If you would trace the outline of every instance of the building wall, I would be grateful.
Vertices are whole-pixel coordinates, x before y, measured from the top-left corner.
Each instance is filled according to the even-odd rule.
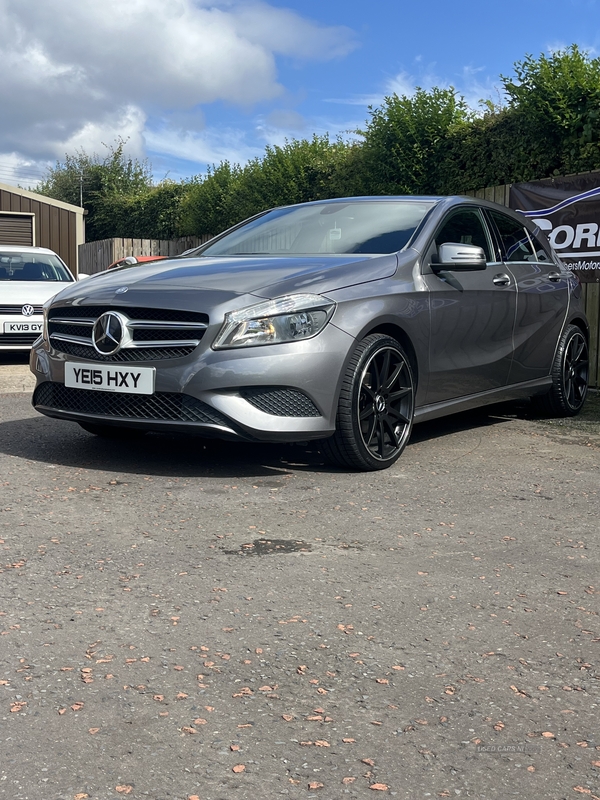
[[[0,184],[0,214],[5,213],[33,214],[34,245],[52,249],[64,260],[74,274],[78,272],[78,246],[84,242],[84,234],[83,209],[22,189]]]

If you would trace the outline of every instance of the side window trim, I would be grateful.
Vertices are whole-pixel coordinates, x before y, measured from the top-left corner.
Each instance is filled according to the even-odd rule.
[[[526,229],[530,237],[535,252],[538,253],[538,249],[541,249],[546,255],[546,261],[540,262],[538,258],[538,263],[550,264],[555,266],[553,257],[552,256],[553,251],[548,239],[542,230],[537,226],[533,233],[528,229]]]
[[[490,233],[493,242],[494,252],[496,259],[495,264],[501,264],[505,263],[504,254],[504,249],[501,236],[493,218],[488,208],[482,208],[483,216],[485,217]]]

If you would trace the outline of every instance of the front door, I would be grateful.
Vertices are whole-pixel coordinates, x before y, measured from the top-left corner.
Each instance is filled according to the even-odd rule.
[[[488,227],[480,210],[475,207],[464,207],[450,212],[442,222],[425,255],[423,266],[423,278],[430,292],[431,315],[429,356],[430,364],[430,377],[426,403],[430,404],[492,390],[507,384],[512,357],[513,342],[512,336],[516,312],[516,290],[514,277],[508,274],[492,240]],[[480,246],[486,254],[487,268],[480,271],[453,271],[433,272],[431,265],[440,245],[447,242]]]

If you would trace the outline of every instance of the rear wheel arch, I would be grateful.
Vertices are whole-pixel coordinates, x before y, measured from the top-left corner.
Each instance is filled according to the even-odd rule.
[[[557,417],[567,417],[577,415],[583,406],[586,397],[589,378],[589,337],[586,329],[572,320],[565,327],[558,342],[550,374],[552,381],[549,391],[542,395],[537,395],[532,398],[535,408],[545,415]]]
[[[567,322],[567,325],[573,325],[579,328],[586,338],[589,347],[589,337],[590,339],[589,331],[589,327],[587,323],[583,318],[579,317],[575,317]]]

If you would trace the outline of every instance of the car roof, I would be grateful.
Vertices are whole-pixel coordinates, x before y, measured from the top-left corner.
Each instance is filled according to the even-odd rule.
[[[55,251],[46,248],[30,246],[6,245],[0,244],[0,253],[18,253],[22,252],[25,253],[51,255],[56,255]]]
[[[455,206],[470,204],[503,212],[522,222],[521,216],[513,209],[486,199],[467,195],[371,195],[369,196],[343,197],[323,199],[303,203],[283,205],[278,208],[292,208],[313,205],[321,205],[341,203],[348,204],[366,202],[424,202],[430,204],[441,212],[448,210]],[[274,209],[268,209],[266,213]]]

